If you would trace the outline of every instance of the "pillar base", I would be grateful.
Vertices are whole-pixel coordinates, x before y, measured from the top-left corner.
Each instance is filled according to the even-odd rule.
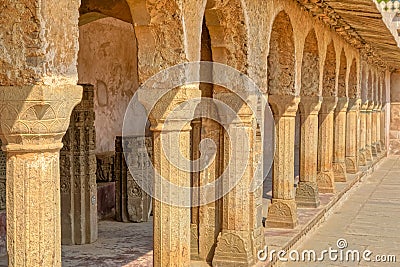
[[[371,147],[367,147],[365,150],[365,152],[367,164],[370,164],[373,160],[372,154]]]
[[[291,200],[273,199],[271,204],[268,209],[268,213],[266,221],[266,226],[270,228],[285,228],[292,229],[296,227],[298,223],[297,212],[297,208],[295,200]]]
[[[377,153],[378,155],[381,154],[382,150],[381,151],[381,146],[380,142],[377,142],[375,146],[376,146]]]
[[[346,182],[347,180],[346,170],[346,166],[345,162],[333,162],[334,177],[334,181],[337,182]]]
[[[212,262],[212,266],[219,267],[245,267],[254,266],[255,262],[255,258],[253,255],[252,244],[253,242],[250,232],[246,231],[228,230],[223,230],[218,237],[217,245],[214,257]]]
[[[373,157],[377,157],[378,156],[376,144],[373,144],[371,147],[372,158]]]
[[[315,208],[319,206],[320,202],[317,184],[312,182],[301,182],[301,180],[298,184],[296,191],[296,196],[295,200],[298,207],[309,208]]]
[[[357,157],[346,157],[345,161],[346,163],[346,172],[350,174],[356,174],[358,172],[358,168]]]
[[[334,176],[334,175],[333,171],[326,171],[318,173],[317,177],[317,181],[318,189],[319,193],[335,193]]]
[[[366,154],[365,149],[363,149],[359,151],[359,166],[365,166],[367,165]]]

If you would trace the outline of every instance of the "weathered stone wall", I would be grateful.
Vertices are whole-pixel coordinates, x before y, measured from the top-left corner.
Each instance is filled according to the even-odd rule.
[[[390,96],[391,100],[390,107],[390,122],[389,139],[390,137],[389,146],[389,154],[400,155],[400,73],[396,72],[391,75],[391,89]]]
[[[78,24],[78,11],[80,1],[61,1],[57,0],[35,1],[16,0],[12,1],[2,2],[0,21],[0,31],[2,34],[0,41],[0,85],[4,86],[13,85],[43,84],[61,83],[76,84],[76,54],[78,47],[78,30],[70,26]],[[62,16],[54,14],[64,14]]]
[[[80,35],[79,39],[80,49],[78,57],[78,62],[79,82],[93,84],[95,87],[95,109],[96,117],[95,121],[96,133],[96,153],[101,153],[110,151],[114,151],[114,143],[115,137],[121,135],[123,120],[127,106],[138,86],[137,63],[137,50],[135,33],[131,24],[112,18],[105,18],[80,26]]]

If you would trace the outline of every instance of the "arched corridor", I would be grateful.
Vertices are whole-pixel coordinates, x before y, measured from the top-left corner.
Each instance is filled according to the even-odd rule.
[[[386,157],[400,153],[400,68],[400,38],[390,13],[373,0],[352,1],[240,0],[163,1],[137,0],[14,0],[2,4],[0,23],[0,133],[2,145],[0,157],[0,264],[12,266],[238,266],[262,266],[259,253],[265,246],[288,250],[331,214],[351,194],[359,194],[353,188],[362,180],[372,178],[380,163],[384,167],[397,159]]]

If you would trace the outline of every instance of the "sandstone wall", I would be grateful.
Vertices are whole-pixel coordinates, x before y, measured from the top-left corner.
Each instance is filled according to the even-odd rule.
[[[400,73],[393,73],[391,76],[391,89],[390,96],[391,100],[390,107],[390,123],[389,136],[390,140],[389,145],[389,154],[400,155]]]
[[[104,18],[79,27],[80,29],[78,63],[79,83],[89,83],[95,85],[95,97],[94,95],[96,117],[95,121],[96,133],[96,153],[100,153],[110,151],[114,151],[114,145],[115,137],[121,135],[123,120],[127,105],[138,87],[137,62],[137,50],[135,33],[131,24],[112,18]]]

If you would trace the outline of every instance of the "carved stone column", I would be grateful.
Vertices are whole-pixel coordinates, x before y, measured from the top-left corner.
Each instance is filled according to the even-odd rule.
[[[374,106],[374,102],[369,100],[368,105],[366,112],[366,159],[368,163],[372,162],[372,110]]]
[[[344,97],[340,97],[337,104],[334,115],[334,147],[333,168],[334,172],[335,182],[344,182],[347,180],[345,159],[346,143],[346,121],[348,102],[348,98]]]
[[[334,111],[336,107],[337,103],[337,97],[325,97],[324,96],[319,115],[319,125],[318,148],[318,174],[317,178],[318,190],[321,193],[335,193],[334,179],[334,175],[332,163],[333,161],[333,147],[334,139],[333,141],[334,131]]]
[[[222,221],[222,202],[220,199],[211,203],[199,207],[199,223],[198,227],[199,239],[199,259],[211,263],[216,249],[217,239],[222,227],[221,223]],[[202,120],[201,136],[201,140],[209,139],[212,140],[216,147],[216,153],[214,161],[209,164],[206,168],[199,173],[199,185],[202,186],[213,182],[218,179],[221,172],[222,163],[221,160],[221,147],[223,134],[221,130],[221,126],[213,120],[204,117]],[[204,114],[208,114],[216,112],[215,107],[203,107],[205,109],[210,110]],[[203,148],[203,150],[212,151],[212,148]],[[210,192],[200,192],[200,195],[204,195]],[[216,191],[221,189],[217,189]]]
[[[321,97],[301,97],[299,106],[301,122],[300,157],[300,179],[296,191],[296,202],[298,207],[318,207],[320,203],[317,183],[318,139],[318,113],[321,107],[322,99]]]
[[[376,142],[376,146],[377,154],[381,154],[382,150],[381,149],[381,110],[382,106],[381,102],[378,102],[378,104],[376,108]]]
[[[190,266],[190,247],[191,221],[190,206],[173,204],[178,200],[182,203],[190,203],[190,193],[186,190],[175,190],[181,188],[189,188],[191,176],[190,170],[191,134],[191,127],[190,122],[193,117],[195,107],[190,104],[179,105],[193,98],[201,97],[198,85],[186,85],[169,91],[164,95],[165,91],[154,88],[139,92],[139,100],[149,112],[149,117],[153,134],[153,163],[156,173],[154,191],[153,220],[154,237],[153,241],[154,253],[154,260],[153,265],[157,267],[164,266],[179,266],[186,267]],[[176,166],[177,162],[170,162],[178,156],[185,158],[185,162],[180,162],[181,166]],[[177,108],[179,109],[175,115],[170,116],[171,112]],[[162,184],[161,179],[171,184],[169,185]],[[178,186],[174,190],[172,185]],[[153,108],[152,103],[156,103]]]
[[[367,126],[367,118],[366,111],[368,107],[368,101],[367,101],[363,103],[362,102],[360,109],[360,140],[359,159],[359,165],[362,166],[366,166],[367,162],[366,147],[367,129],[366,124]]]
[[[93,86],[89,85],[84,85],[82,101],[74,109],[72,113],[70,125],[63,139],[64,146],[60,153],[61,205],[62,244],[88,244],[97,240],[98,233],[97,222],[97,195],[96,172],[95,139],[95,132],[94,121],[95,119],[93,98],[94,94]]]
[[[275,126],[275,151],[273,169],[273,179],[272,202],[268,209],[268,215],[266,221],[267,227],[282,228],[295,228],[298,222],[297,213],[297,208],[295,200],[294,181],[294,161],[295,129],[295,118],[300,98],[291,96],[270,95],[268,99],[274,114]]]
[[[372,156],[374,157],[378,156],[377,145],[377,118],[378,112],[377,114],[377,109],[379,105],[378,102],[375,101],[371,111],[371,146]]]
[[[7,239],[8,261],[9,266],[61,266],[61,237],[60,180],[59,152],[62,146],[62,139],[69,125],[70,115],[73,108],[80,101],[82,94],[82,87],[74,85],[59,85],[55,86],[34,85],[30,86],[0,87],[0,101],[1,111],[0,115],[1,131],[1,138],[3,142],[3,149],[7,154]]]
[[[237,118],[232,119],[219,108],[218,112],[225,129],[223,137],[223,164],[225,172],[222,177],[224,187],[237,183],[223,198],[223,209],[222,230],[218,237],[217,246],[215,250],[215,255],[212,262],[212,266],[223,267],[228,266],[254,266],[257,262],[257,251],[262,249],[264,241],[261,210],[262,196],[262,187],[260,182],[258,187],[253,189],[252,184],[255,173],[254,162],[254,152],[256,132],[256,126],[254,114],[247,104],[255,99],[247,99],[246,104],[238,95],[226,91],[213,94],[215,98],[227,105],[237,114]],[[255,177],[259,179],[263,177]]]
[[[347,173],[354,174],[358,172],[358,136],[359,132],[358,125],[358,117],[361,99],[349,99],[348,109],[347,113],[346,130],[346,169]]]
[[[385,112],[385,108],[382,104],[381,111],[381,116],[380,123],[381,121],[380,135],[381,150],[385,155],[386,151],[386,132],[385,134],[386,128],[386,123]]]

